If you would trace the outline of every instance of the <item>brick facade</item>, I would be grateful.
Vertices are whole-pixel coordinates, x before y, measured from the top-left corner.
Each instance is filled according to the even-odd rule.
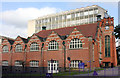
[[[9,66],[15,66],[15,62],[16,60],[20,60],[25,61],[25,65],[26,67],[30,67],[29,63],[31,60],[35,60],[39,61],[39,67],[44,67],[46,71],[48,66],[48,61],[52,60],[50,59],[57,60],[59,63],[59,68],[64,68],[64,65],[66,66],[65,67],[69,67],[69,62],[67,59],[67,57],[70,57],[72,61],[73,60],[79,60],[83,62],[86,66],[87,68],[92,67],[104,67],[107,61],[109,68],[111,65],[116,66],[117,66],[117,60],[115,42],[115,37],[113,33],[114,31],[114,19],[109,17],[107,18],[105,18],[100,21],[97,22],[97,23],[81,25],[80,26],[68,27],[59,29],[49,30],[44,30],[32,35],[32,36],[27,39],[25,39],[19,36],[15,39],[13,44],[10,44],[8,39],[6,38],[4,39],[2,43],[2,48],[5,44],[6,45],[9,47],[9,52],[5,53],[2,53],[2,60],[8,60]],[[70,49],[69,46],[72,39],[76,39],[74,38],[80,39],[82,43],[82,48],[74,49]],[[108,35],[110,36],[110,57],[105,57],[105,36]],[[50,41],[51,41],[54,40],[58,43],[58,50],[48,50],[48,46]],[[34,51],[30,52],[30,46],[32,42],[36,42],[39,46],[39,51]],[[23,48],[22,47],[22,52],[15,52],[15,47],[17,44],[21,44]],[[106,31],[105,26],[109,26],[109,29],[107,30]],[[65,45],[63,45],[63,40],[65,43]],[[64,55],[65,55],[66,58],[64,58]],[[101,58],[101,62],[100,64],[100,60]],[[105,22],[108,21],[108,23]],[[101,44],[101,48],[100,46]],[[65,54],[63,53],[67,53]],[[66,64],[64,64],[65,62]]]

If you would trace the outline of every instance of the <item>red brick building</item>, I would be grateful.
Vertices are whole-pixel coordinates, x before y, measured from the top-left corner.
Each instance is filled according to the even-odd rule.
[[[4,67],[8,67],[11,66],[12,68],[11,70],[18,72],[24,69],[18,69],[24,66],[26,71],[37,72],[54,72],[52,73],[63,71],[63,69],[69,67],[69,66],[72,68],[78,68],[78,63],[81,62],[85,63],[86,68],[102,67],[106,67],[117,66],[116,46],[115,45],[114,26],[114,18],[108,17],[109,18],[104,18],[100,20],[97,21],[97,23],[87,24],[69,27],[62,28],[50,30],[46,30],[44,29],[41,31],[35,34],[34,34],[26,39],[19,36],[14,40],[12,40],[5,38],[4,39],[2,43],[2,63]],[[71,61],[70,62],[66,59],[69,57],[70,57]]]

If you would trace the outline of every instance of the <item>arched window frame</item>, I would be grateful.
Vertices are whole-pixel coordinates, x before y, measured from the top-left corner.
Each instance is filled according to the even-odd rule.
[[[4,45],[3,48],[3,53],[5,53],[9,52],[9,49],[7,45]]]
[[[17,44],[15,47],[15,52],[22,52],[23,50],[22,51],[23,48],[21,44]]]
[[[30,51],[39,51],[39,44],[38,46],[37,42],[32,42],[30,46]]]
[[[57,41],[53,40],[49,42],[48,46],[48,50],[58,50],[59,48],[59,43],[58,45]]]
[[[69,49],[77,49],[82,48],[82,41],[80,39],[76,38],[75,38],[73,39],[72,39],[69,45]]]
[[[110,37],[111,36],[107,35],[105,37],[105,57],[110,57]]]

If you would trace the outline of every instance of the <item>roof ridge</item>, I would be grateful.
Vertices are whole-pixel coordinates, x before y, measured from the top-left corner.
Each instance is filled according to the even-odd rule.
[[[73,29],[74,28],[75,28],[80,31],[83,35],[83,36],[87,37],[91,36],[95,37],[96,27],[97,27],[97,23],[93,23],[89,24],[77,25],[76,26],[68,27],[61,28],[49,30],[43,30],[35,34],[38,35],[40,37],[45,38],[49,37],[48,36],[51,32],[52,31],[56,31],[54,32],[58,33],[58,35],[62,36],[69,35]],[[90,28],[90,29],[89,30],[89,28]]]
[[[84,26],[93,24],[97,24],[95,23],[92,23],[88,24],[76,25],[68,27],[64,27],[55,29],[43,30],[38,32],[38,33],[44,31],[52,31],[62,29],[67,28],[71,28],[80,26]]]

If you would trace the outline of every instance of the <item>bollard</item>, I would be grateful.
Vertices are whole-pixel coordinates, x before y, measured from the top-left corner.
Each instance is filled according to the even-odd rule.
[[[93,76],[97,76],[98,74],[94,69]]]

